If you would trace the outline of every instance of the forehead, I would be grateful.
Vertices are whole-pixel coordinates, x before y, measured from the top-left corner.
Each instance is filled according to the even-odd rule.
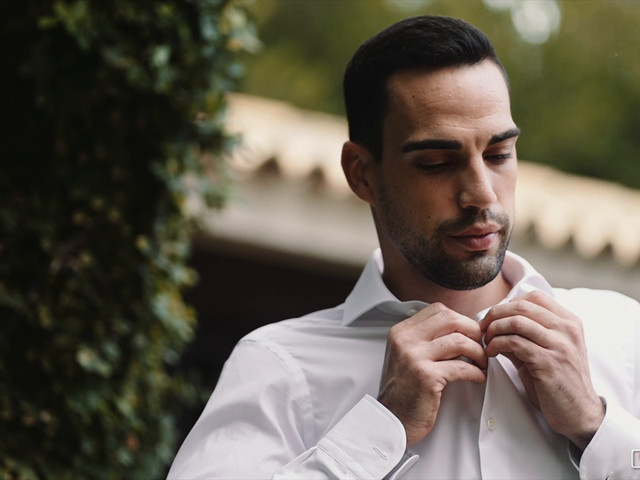
[[[514,125],[511,117],[509,93],[505,78],[498,66],[488,60],[472,66],[452,67],[435,70],[416,69],[397,72],[389,80],[387,85],[388,97],[388,106],[385,121],[385,131],[399,128],[424,130],[430,133],[437,133],[442,130],[472,129],[497,129],[501,131]]]

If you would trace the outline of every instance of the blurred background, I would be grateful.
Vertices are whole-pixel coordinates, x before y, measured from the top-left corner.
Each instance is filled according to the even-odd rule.
[[[640,18],[640,3],[632,0],[593,1],[531,0],[524,1],[510,0],[260,0],[253,5],[253,12],[263,47],[258,55],[246,58],[247,73],[240,86],[242,92],[288,101],[302,108],[342,115],[341,77],[352,52],[366,39],[395,21],[410,16],[428,13],[460,17],[477,26],[489,36],[510,76],[513,101],[513,115],[523,132],[518,144],[520,157],[574,173],[617,182],[630,187],[640,188],[640,169],[638,165],[638,150],[640,146],[640,119],[638,107],[640,103],[640,37],[636,33]]]
[[[640,35],[640,2],[633,0],[166,0],[125,1],[53,0],[39,3],[18,2],[0,7],[0,34],[6,68],[0,85],[7,121],[0,133],[0,404],[0,479],[163,478],[176,450],[199,415],[233,346],[243,335],[262,325],[342,303],[377,243],[368,208],[349,191],[339,165],[340,148],[347,137],[341,91],[342,73],[352,54],[363,41],[395,21],[422,13],[460,16],[488,33],[510,76],[513,117],[523,132],[518,143],[517,227],[510,248],[525,257],[556,286],[606,288],[640,299]]]

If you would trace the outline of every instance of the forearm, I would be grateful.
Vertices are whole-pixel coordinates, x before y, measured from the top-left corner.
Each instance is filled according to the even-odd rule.
[[[323,427],[316,424],[309,389],[299,383],[304,382],[304,375],[296,371],[290,358],[282,358],[287,353],[250,343],[241,345],[228,361],[222,374],[219,383],[203,413],[176,456],[169,476],[171,480],[230,478],[286,479],[291,478],[361,478],[382,479],[402,462],[406,446],[406,434],[402,425],[385,407],[369,396],[362,397],[349,412],[334,412],[339,419],[326,434],[322,435]]]

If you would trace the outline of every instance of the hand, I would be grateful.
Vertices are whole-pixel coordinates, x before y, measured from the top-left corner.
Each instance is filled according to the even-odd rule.
[[[430,432],[435,422],[443,390],[448,383],[458,380],[468,380],[481,383],[485,381],[486,357],[481,344],[481,331],[477,322],[453,311],[441,304],[432,304],[414,316],[396,325],[389,331],[378,400],[401,420],[406,430],[408,446],[418,442]],[[473,361],[475,365],[459,358],[464,356]]]
[[[485,334],[486,353],[490,358],[502,354],[509,358],[517,369],[530,400],[542,413],[555,431],[567,437],[577,446],[584,450],[604,419],[604,406],[596,393],[591,380],[582,323],[579,318],[559,305],[552,297],[541,292],[532,292],[508,303],[493,307],[479,325]]]

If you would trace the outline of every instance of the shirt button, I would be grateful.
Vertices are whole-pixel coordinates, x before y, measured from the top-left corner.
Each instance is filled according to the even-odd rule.
[[[491,431],[495,431],[497,427],[497,423],[495,419],[491,418],[487,421],[487,428]]]
[[[418,312],[418,310],[414,308],[410,308],[412,309],[407,310],[406,315],[409,317],[416,315]]]

